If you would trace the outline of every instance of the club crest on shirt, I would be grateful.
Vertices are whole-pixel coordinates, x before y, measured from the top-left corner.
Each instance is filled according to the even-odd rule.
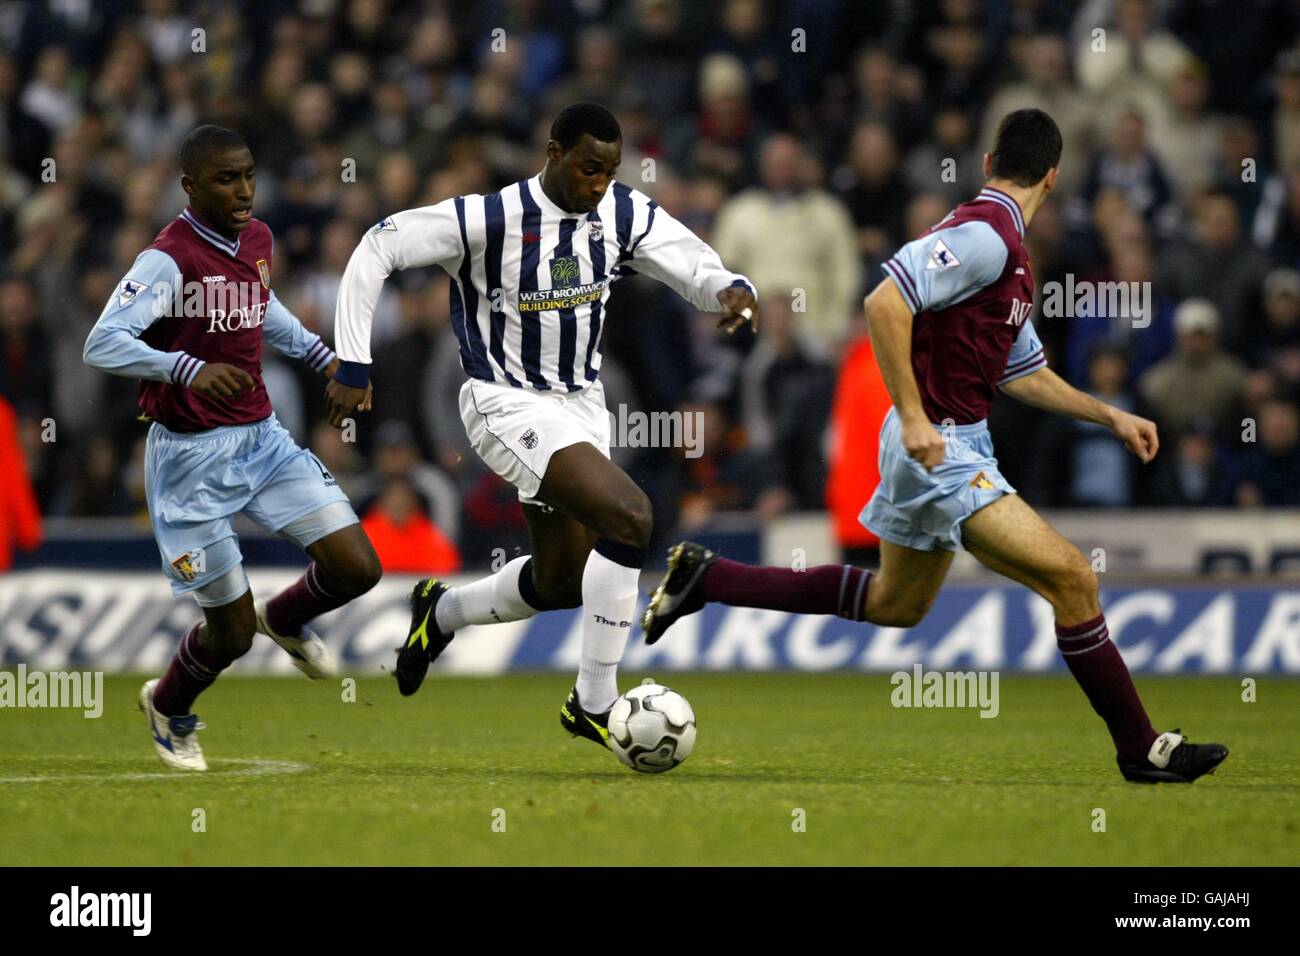
[[[944,270],[960,265],[960,261],[945,244],[942,239],[937,239],[930,252],[926,266],[926,270]]]
[[[270,268],[267,259],[258,259],[256,263],[260,279],[263,286],[268,289],[270,288]]]
[[[551,278],[555,286],[562,287],[572,286],[579,277],[580,271],[578,259],[574,255],[555,257],[551,262]]]
[[[171,562],[171,567],[183,581],[190,582],[195,581],[198,575],[198,570],[195,565],[194,556],[192,552],[188,552],[183,554]]]
[[[120,307],[126,306],[134,302],[141,292],[143,292],[148,287],[143,283],[128,277],[123,280],[119,287],[118,299]]]
[[[594,241],[598,242],[603,241],[603,223],[600,221],[591,221],[590,226],[590,238]]]
[[[539,443],[539,437],[535,430],[530,428],[520,437],[520,442],[526,449],[531,450],[536,448]]]

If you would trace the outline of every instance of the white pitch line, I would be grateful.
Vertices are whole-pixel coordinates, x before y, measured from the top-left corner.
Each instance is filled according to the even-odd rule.
[[[226,770],[217,769],[206,772],[174,771],[156,772],[131,772],[84,774],[57,774],[34,776],[0,777],[0,785],[97,780],[163,780],[202,779],[217,777],[250,777],[298,773],[310,769],[310,765],[288,761],[261,759],[216,758],[211,762],[247,765]]]

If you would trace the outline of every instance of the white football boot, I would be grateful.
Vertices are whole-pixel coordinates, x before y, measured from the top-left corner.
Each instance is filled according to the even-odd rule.
[[[270,637],[289,654],[295,667],[311,679],[316,680],[335,677],[338,672],[338,662],[333,652],[315,632],[304,626],[300,636],[283,636],[272,630],[266,620],[267,600],[259,600],[254,603],[258,630]]]
[[[149,719],[156,752],[163,763],[173,769],[189,771],[206,771],[208,767],[197,738],[196,731],[205,727],[195,714],[169,717],[158,712],[153,705],[153,693],[159,679],[151,679],[142,686],[138,698],[138,707]]]

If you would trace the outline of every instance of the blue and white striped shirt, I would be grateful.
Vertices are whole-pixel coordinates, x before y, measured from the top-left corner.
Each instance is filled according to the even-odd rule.
[[[663,282],[700,310],[719,312],[718,292],[732,286],[754,287],[744,276],[726,270],[716,252],[647,196],[621,182],[613,182],[596,208],[587,214],[566,213],[543,194],[539,175],[489,195],[469,195],[394,214],[373,227],[354,251],[341,283],[335,321],[336,346],[343,368],[337,378],[347,384],[364,384],[369,373],[371,324],[384,279],[395,270],[438,264],[452,276],[451,313],[463,368],[473,378],[537,390],[580,391],[596,380],[601,363],[600,342],[605,307],[613,280],[637,271]]]

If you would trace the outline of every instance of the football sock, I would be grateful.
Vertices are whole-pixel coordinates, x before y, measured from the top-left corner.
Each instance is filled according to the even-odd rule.
[[[507,622],[526,619],[548,608],[537,593],[532,580],[532,556],[522,556],[512,560],[495,573],[468,584],[453,587],[440,598],[435,609],[437,628],[445,634],[452,634],[465,626]]]
[[[602,713],[608,710],[618,698],[616,673],[630,633],[638,595],[639,575],[645,559],[646,550],[607,539],[599,539],[588,558],[582,580],[582,642],[577,687],[580,704],[588,713]]]
[[[333,592],[326,583],[317,563],[312,561],[301,578],[267,603],[266,619],[269,626],[279,634],[287,636],[298,636],[305,622],[345,604],[352,598]]]
[[[720,558],[706,570],[701,580],[701,592],[706,600],[730,605],[779,610],[804,614],[830,614],[856,621],[864,621],[868,587],[873,574],[867,570],[848,565],[824,565],[801,571],[786,568],[753,566]]]
[[[1071,672],[1083,690],[1097,714],[1105,721],[1116,747],[1118,759],[1124,763],[1144,760],[1157,735],[1150,723],[1120,652],[1110,639],[1104,615],[1099,615],[1093,619],[1077,625],[1063,626],[1058,622],[1056,626],[1057,644]]]
[[[155,687],[153,695],[154,707],[162,714],[169,716],[184,716],[189,714],[198,695],[215,681],[218,675],[232,661],[220,659],[200,643],[198,637],[201,624],[195,624],[183,638],[167,670]]]

